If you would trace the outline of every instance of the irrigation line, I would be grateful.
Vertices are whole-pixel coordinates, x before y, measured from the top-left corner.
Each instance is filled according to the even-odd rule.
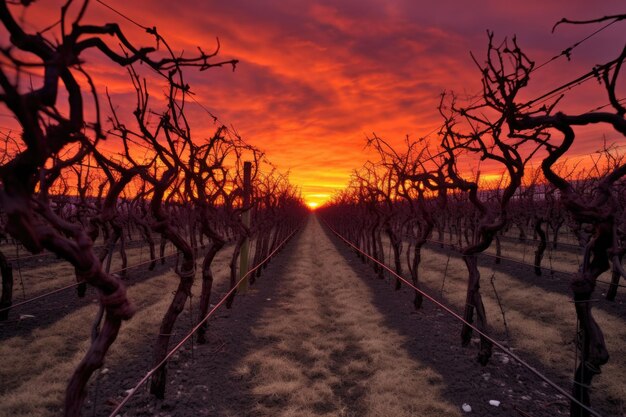
[[[51,291],[29,299],[15,304],[11,306],[0,309],[0,312],[11,310],[24,305],[55,294],[64,291],[68,289],[73,288],[81,283],[73,283],[68,285]]]
[[[32,255],[19,256],[19,249],[16,249],[16,256],[12,258],[8,259],[8,261],[13,262],[17,261],[18,262],[21,260],[28,260],[36,258],[42,258],[48,256],[56,256],[56,254],[52,252],[45,250],[44,249],[41,253],[31,254]],[[92,246],[92,249],[99,249],[107,245],[106,243],[104,244],[96,245]]]
[[[338,237],[355,250],[362,254],[385,269],[394,276],[402,281],[408,286],[418,292],[424,297],[432,302],[438,307],[470,328],[523,366],[558,392],[596,417],[602,417],[602,415],[581,402],[553,381],[496,340],[467,321],[461,316],[449,307],[414,285],[403,277],[395,273],[392,269],[387,266],[363,251],[332,228],[326,221],[322,219],[328,228]]]
[[[77,286],[85,282],[83,281],[79,282],[76,282],[68,285],[34,297],[20,302],[15,304],[11,306],[0,309],[0,313],[5,311],[10,310],[49,296],[66,290]],[[150,260],[122,268],[118,270],[112,272],[112,274],[115,274],[137,267],[153,262],[153,260]],[[154,262],[170,257],[176,254],[176,252],[168,254],[162,257],[155,258]]]
[[[488,253],[482,252],[479,254],[482,255],[493,258],[499,258],[511,262],[516,263],[534,268],[535,265],[517,259],[504,256],[500,255],[500,256]],[[552,276],[555,272],[564,275],[571,275],[575,273],[575,271],[569,271],[569,272],[557,269],[551,267],[540,266],[540,268],[546,270],[550,271]],[[447,246],[455,250],[456,246],[452,244],[430,239],[427,239],[428,242]],[[620,284],[613,284],[609,282],[601,280],[597,280],[594,282],[606,285],[616,285],[617,287],[626,288],[626,285]],[[552,263],[551,251],[549,249],[549,255],[550,263]]]
[[[142,385],[146,383],[149,378],[162,366],[167,362],[169,358],[181,348],[197,331],[228,299],[237,289],[242,282],[271,259],[285,244],[289,240],[300,230],[296,229],[288,236],[264,259],[258,264],[251,269],[242,277],[238,281],[202,319],[191,330],[185,337],[172,348],[161,362],[147,372],[145,376],[132,388],[124,398],[109,415],[109,417],[114,417],[118,415],[120,411],[128,402]]]
[[[6,259],[10,262],[33,259],[34,258],[42,258],[48,256],[56,256],[56,253],[44,249],[41,253],[37,253],[24,256],[19,256],[19,248],[16,248],[16,256],[12,258]],[[136,241],[141,240],[143,246],[144,239],[143,241],[143,236],[139,235],[140,236],[133,236],[138,239],[129,240],[127,244],[127,249],[133,249],[131,243],[138,242]],[[92,246],[92,250],[104,248],[109,243],[103,243],[96,245]],[[21,245],[20,242],[16,244]],[[159,236],[156,233],[155,236]],[[117,243],[114,245],[117,246]]]
[[[488,257],[497,258],[531,267],[534,267],[535,265],[513,258],[501,255],[499,256],[488,253],[482,252],[478,255],[483,255]],[[449,248],[454,249],[458,247],[453,244],[431,239],[426,239],[430,243],[447,246]],[[540,266],[542,269],[549,270],[562,274],[571,274],[574,272],[568,272],[561,270],[555,269],[551,267]]]
[[[506,235],[500,235],[500,238],[506,240],[510,241],[514,243],[520,243],[525,245],[523,246],[529,246],[529,243],[537,243],[540,241],[537,239],[529,238],[527,237],[525,242],[522,242],[518,237]],[[573,249],[581,249],[580,245],[567,242],[563,242],[559,241],[556,246],[564,246],[569,247]],[[546,241],[547,245],[551,245],[553,242]]]

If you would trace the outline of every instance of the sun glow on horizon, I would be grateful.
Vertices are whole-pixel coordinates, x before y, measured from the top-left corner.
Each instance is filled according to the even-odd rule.
[[[320,203],[319,202],[311,201],[307,201],[306,204],[309,208],[312,212],[320,206]]]
[[[450,14],[446,2],[424,7],[425,2],[375,1],[365,3],[323,1],[317,2],[206,2],[187,0],[174,7],[161,0],[140,0],[123,4],[123,13],[148,25],[163,28],[164,36],[172,38],[175,51],[193,49],[197,46],[210,51],[215,35],[225,42],[217,59],[237,58],[243,63],[236,70],[213,68],[207,80],[207,73],[189,70],[184,77],[197,98],[187,104],[189,120],[198,120],[194,137],[199,141],[214,134],[215,125],[204,121],[215,113],[220,117],[219,124],[232,125],[246,142],[259,147],[279,172],[289,172],[289,181],[299,188],[308,209],[314,211],[329,203],[335,193],[347,187],[354,169],[359,169],[369,160],[376,161],[378,157],[374,148],[363,148],[372,133],[384,139],[397,150],[403,149],[405,138],[425,138],[435,155],[440,139],[436,134],[443,121],[439,110],[442,91],[458,91],[471,96],[482,91],[481,72],[475,66],[467,51],[485,48],[486,40],[484,28],[496,31],[498,38],[516,32],[534,60],[550,58],[571,44],[573,34],[567,29],[551,35],[551,28],[562,16],[568,1],[547,2],[541,14],[533,7],[518,1],[512,14],[508,8],[495,7],[475,22],[459,24],[459,16],[469,15],[474,11],[471,2],[459,2],[457,14]],[[613,39],[619,39],[618,24],[578,47],[575,60],[553,60],[526,95],[534,97],[562,83],[562,74],[585,73],[598,62],[614,58]],[[133,118],[135,91],[128,75],[103,57],[96,55],[87,59],[100,93],[105,84],[119,113]],[[506,183],[499,163],[487,160],[481,164],[471,160],[458,169],[467,180],[478,179],[482,188]],[[584,161],[597,148],[599,139],[606,135],[606,143],[620,142],[621,136],[596,126],[588,126],[569,153],[572,159]],[[97,21],[118,22],[132,41],[150,47],[153,38],[109,8],[94,4],[88,17]],[[595,95],[596,84],[588,83],[568,94],[559,105],[579,111],[606,104],[605,95]],[[58,13],[56,2],[36,2],[41,4],[28,10],[36,30],[42,31],[54,22]],[[605,0],[582,7],[576,12],[608,16],[620,13],[623,0]],[[113,137],[99,144],[101,153],[116,154],[123,151],[121,139]],[[154,111],[168,100],[159,90],[161,80],[157,77],[151,94]],[[1,119],[2,131],[19,128],[10,117]],[[140,159],[144,148],[132,148],[132,156]],[[231,27],[232,17],[237,16],[243,24]],[[60,26],[51,26],[51,31],[60,31]],[[532,15],[533,25],[526,24]]]

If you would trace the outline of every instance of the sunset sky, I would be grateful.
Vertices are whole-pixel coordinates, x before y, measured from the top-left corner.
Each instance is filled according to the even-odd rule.
[[[470,57],[470,51],[484,59],[487,42],[486,29],[494,30],[497,39],[517,35],[519,43],[533,60],[542,63],[603,25],[576,26],[564,25],[551,34],[552,25],[561,18],[586,19],[626,12],[624,0],[532,0],[515,2],[496,0],[459,1],[361,0],[228,0],[132,1],[106,0],[105,2],[143,25],[156,26],[176,50],[194,51],[197,45],[207,51],[214,48],[216,36],[220,38],[222,59],[235,58],[241,60],[235,72],[226,67],[198,73],[189,70],[188,80],[198,100],[225,123],[232,125],[245,140],[263,149],[270,160],[282,171],[290,171],[291,182],[299,185],[308,202],[323,202],[336,190],[345,187],[352,170],[361,166],[372,154],[364,146],[366,137],[375,133],[393,143],[400,143],[407,134],[416,138],[432,131],[442,123],[436,107],[441,93],[445,89],[472,96],[480,90],[480,75]],[[562,58],[535,73],[528,95],[537,96],[590,70],[593,66],[615,58],[624,46],[626,26],[624,22],[613,25],[572,51],[571,61]],[[116,103],[123,103],[132,97],[127,77],[119,68],[101,65],[95,57],[91,67],[101,82],[105,81]],[[597,83],[591,81],[566,97],[563,106],[572,111],[584,111],[609,102]],[[150,41],[136,27],[94,0],[87,16],[90,23],[117,22],[133,37],[145,43]],[[42,16],[38,25],[58,19],[58,2],[37,2],[25,16]],[[577,145],[572,156],[595,150],[604,132],[591,129]],[[192,111],[194,117],[206,119],[206,135],[212,122],[197,105]],[[620,97],[624,97],[623,82]]]

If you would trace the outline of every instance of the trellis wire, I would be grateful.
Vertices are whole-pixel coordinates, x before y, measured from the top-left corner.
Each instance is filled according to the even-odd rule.
[[[566,397],[596,417],[603,417],[599,413],[581,402],[568,392],[554,382],[548,377],[525,361],[520,357],[502,344],[466,320],[448,306],[437,300],[429,294],[413,285],[412,283],[395,273],[392,269],[387,266],[363,251],[336,231],[324,220],[327,227],[338,237],[351,247],[382,267],[411,288],[432,302],[439,308],[443,310],[454,318],[461,322],[486,339],[503,352],[515,360],[562,395]]]

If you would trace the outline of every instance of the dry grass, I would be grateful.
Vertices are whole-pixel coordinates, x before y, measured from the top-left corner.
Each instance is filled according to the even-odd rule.
[[[580,262],[581,252],[575,248],[560,246],[557,250],[552,249],[552,245],[548,242],[541,265],[544,269],[544,274],[548,274],[550,268],[557,271],[570,272],[575,272]],[[513,260],[532,265],[534,265],[535,250],[536,250],[539,242],[528,239],[524,242],[507,238],[501,239],[501,256]],[[495,241],[484,253],[495,256],[496,252]],[[446,234],[445,241],[447,243],[458,244],[458,238],[454,235],[451,243],[449,234]],[[571,240],[564,238],[568,235],[563,235],[559,241],[561,243],[571,242]],[[608,280],[611,274],[607,273],[603,275],[602,279]],[[433,236],[437,239],[437,233]]]
[[[93,304],[75,311],[48,327],[35,330],[27,337],[16,337],[5,340],[0,347],[0,357],[11,359],[0,361],[0,378],[2,382],[0,394],[0,416],[42,416],[59,415],[61,408],[66,385],[68,379],[88,348],[91,323],[97,309],[95,299]],[[142,352],[146,355],[151,355],[153,345],[144,343],[144,338],[138,336],[149,332],[151,341],[157,333],[160,321],[171,300],[171,295],[177,284],[176,275],[170,270],[146,281],[130,287],[128,293],[138,310],[133,319],[123,325],[119,335],[108,354],[107,359],[107,366],[122,364],[126,361],[134,361],[134,356],[128,357],[127,352]],[[228,248],[217,257],[213,270],[217,279],[226,279],[229,256],[232,248]],[[200,283],[198,278],[193,288],[194,296],[199,295]],[[131,387],[119,387],[121,391]],[[136,375],[138,379],[143,375]]]
[[[549,244],[545,251],[541,265],[545,268],[550,268],[558,271],[569,272],[575,272],[580,262],[580,252],[569,247],[565,250],[553,250]],[[534,265],[534,259],[535,253],[538,243],[528,240],[524,243],[502,239],[501,244],[501,256],[529,264]],[[485,253],[496,255],[495,244],[492,244]],[[544,275],[550,272],[544,269]]]
[[[372,304],[372,295],[326,237],[315,220],[300,239],[299,257],[292,262],[280,292],[264,312],[254,332],[256,338],[271,341],[242,359],[235,373],[252,380],[258,414],[282,416],[426,416],[459,415],[458,405],[446,403],[439,394],[444,383],[440,375],[411,358],[400,348],[406,341],[404,337],[386,327],[383,316]],[[95,303],[72,313],[48,327],[36,330],[27,337],[16,337],[5,340],[0,347],[0,357],[11,359],[0,361],[0,416],[43,416],[59,414],[66,382],[88,346],[89,331],[96,308]],[[575,314],[569,296],[545,291],[496,270],[496,287],[504,305],[511,335],[511,344],[567,377],[571,377],[574,355]],[[171,271],[129,288],[129,294],[138,307],[138,314],[124,326],[107,359],[108,366],[134,360],[127,352],[151,353],[151,346],[136,334],[156,334],[161,317],[168,305],[177,280]],[[602,392],[617,400],[626,398],[626,328],[622,319],[596,309],[594,314],[604,330],[612,360],[594,381],[595,393]],[[465,299],[466,271],[461,259],[451,259],[443,296],[460,311]],[[434,293],[438,294],[447,256],[425,249],[421,269],[423,283]],[[57,264],[33,268],[33,279],[42,281],[37,290],[64,285],[73,280],[73,271],[58,269]],[[481,268],[483,279],[482,291],[491,326],[497,330],[503,330],[503,323],[489,281],[491,268]],[[218,279],[226,279],[229,249],[218,257],[214,270]],[[572,255],[555,252],[553,258],[555,269],[562,262],[572,268]],[[520,256],[521,246],[506,241],[504,256]],[[147,258],[147,248],[129,254],[129,265]],[[199,284],[198,279],[192,291],[198,296]],[[131,387],[120,386],[120,391]]]
[[[74,268],[67,262],[58,260],[49,256],[47,257],[38,257],[34,258],[34,264],[27,267],[22,267],[20,272],[18,269],[17,263],[13,261],[15,283],[14,288],[14,296],[17,303],[24,295],[26,298],[68,285],[75,282],[75,277]],[[149,249],[147,245],[126,249],[127,261],[128,267],[149,261]],[[111,265],[111,272],[119,271],[122,266],[121,259],[117,250],[113,254]],[[171,243],[166,246],[166,255],[173,253]],[[132,275],[135,270],[129,269],[126,274]],[[148,268],[146,264],[138,268]],[[158,256],[158,244],[157,246],[157,258]],[[22,281],[24,290],[22,292]]]
[[[289,266],[277,301],[266,309],[254,331],[257,338],[272,341],[263,348],[251,353],[242,360],[236,371],[238,375],[250,378],[253,384],[252,392],[257,398],[257,412],[261,415],[286,416],[426,416],[459,415],[457,406],[445,402],[440,394],[441,379],[437,373],[412,359],[400,347],[406,342],[405,338],[385,326],[383,315],[372,305],[372,295],[326,237],[315,218],[300,239],[296,252],[300,255]]]
[[[570,296],[551,292],[524,282],[496,269],[495,285],[504,308],[511,338],[511,344],[536,357],[546,366],[571,379],[575,353],[573,341],[576,329],[576,316]],[[603,367],[603,373],[595,378],[593,383],[596,394],[602,392],[616,400],[626,398],[626,350],[626,325],[622,319],[599,309],[594,309],[594,315],[604,332],[611,358],[608,364]],[[461,259],[450,258],[443,296],[460,311],[465,302],[467,269]],[[423,262],[420,269],[422,280],[431,293],[437,294],[440,289],[447,257],[434,251],[425,249],[423,253]],[[493,289],[489,283],[493,270],[488,267],[481,267],[483,301],[492,327],[500,332],[504,332],[504,325]]]

